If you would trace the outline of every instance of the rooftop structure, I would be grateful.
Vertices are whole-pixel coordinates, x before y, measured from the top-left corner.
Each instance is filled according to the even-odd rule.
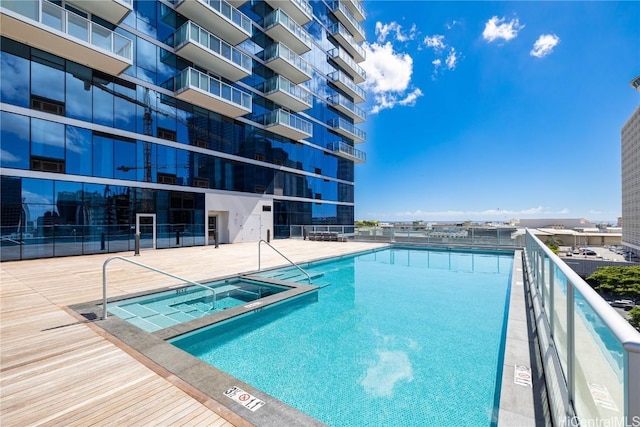
[[[621,132],[621,164],[622,192],[621,196],[622,204],[622,244],[636,254],[640,253],[640,106],[635,111],[623,126]],[[640,92],[640,75],[630,82],[631,87],[632,87]]]

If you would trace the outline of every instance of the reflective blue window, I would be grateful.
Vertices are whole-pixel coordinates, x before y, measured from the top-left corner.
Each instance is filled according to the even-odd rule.
[[[92,100],[92,76],[89,68],[70,62],[67,62],[66,83],[66,95],[65,112],[67,117],[90,121],[92,118],[92,111],[93,107]]]
[[[65,83],[64,60],[47,53],[32,48],[31,77],[31,94],[60,102],[64,102],[65,98]]]
[[[113,139],[99,134],[93,134],[93,175],[98,177],[113,178],[114,169],[113,148]]]
[[[1,128],[0,139],[2,143],[0,151],[0,166],[21,169],[29,169],[29,132],[30,126],[28,117],[2,111],[0,115]]]
[[[66,173],[90,176],[92,171],[92,162],[88,160],[92,159],[92,132],[86,129],[70,126],[66,126]]]
[[[30,80],[30,64],[27,58],[29,50],[26,46],[12,41],[8,39],[2,38],[1,42],[2,52],[0,56],[0,74],[2,77],[2,83],[0,86],[0,99],[2,102],[29,108]]]
[[[32,118],[31,121],[31,155],[34,156],[56,159],[64,159],[65,149],[65,129],[63,124]]]

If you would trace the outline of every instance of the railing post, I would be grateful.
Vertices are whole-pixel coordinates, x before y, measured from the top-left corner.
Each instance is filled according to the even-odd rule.
[[[575,335],[574,312],[574,284],[569,280],[567,280],[567,341],[567,388],[569,400],[572,404],[575,402],[575,366],[574,362],[575,358]]]

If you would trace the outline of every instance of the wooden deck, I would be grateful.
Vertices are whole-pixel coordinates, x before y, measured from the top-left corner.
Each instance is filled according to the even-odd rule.
[[[248,422],[109,335],[97,326],[70,310],[67,306],[102,298],[102,265],[109,256],[121,255],[191,280],[209,279],[257,269],[258,245],[254,242],[221,246],[215,250],[212,246],[146,251],[134,259],[132,252],[0,263],[0,426],[106,425],[157,426],[247,426]],[[112,297],[153,289],[178,283],[177,281],[115,259],[108,267],[108,296]],[[315,242],[296,240],[275,240],[272,244],[296,263],[384,246],[373,243]],[[285,261],[271,249],[262,245],[262,268],[285,265]]]

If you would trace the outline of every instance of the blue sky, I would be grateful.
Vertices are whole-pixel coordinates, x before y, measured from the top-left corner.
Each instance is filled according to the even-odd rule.
[[[620,129],[640,103],[640,94],[628,85],[640,72],[640,2],[537,2],[378,1],[364,1],[367,60],[360,64],[367,72],[367,122],[363,126],[368,140],[357,147],[367,153],[367,163],[356,165],[356,220],[371,219],[384,221],[447,220],[502,221],[514,218],[584,218],[601,221],[616,221],[621,212]]]

